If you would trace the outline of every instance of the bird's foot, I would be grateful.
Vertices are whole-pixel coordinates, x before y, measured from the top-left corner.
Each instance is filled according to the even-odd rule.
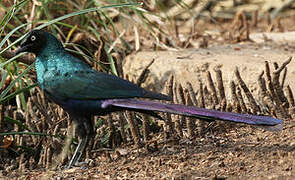
[[[77,167],[83,169],[88,169],[89,167],[93,167],[94,165],[94,160],[90,159],[86,159],[85,161],[79,161],[75,162],[75,164],[70,165],[70,164],[66,166],[66,169],[69,169],[73,167]]]

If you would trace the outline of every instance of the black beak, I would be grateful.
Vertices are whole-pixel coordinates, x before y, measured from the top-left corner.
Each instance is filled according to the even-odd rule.
[[[18,49],[17,50],[15,54],[17,55],[23,52],[27,52],[28,48],[28,46],[22,46]]]
[[[27,41],[27,37],[28,35],[21,41],[19,49],[17,49],[17,52],[16,50],[15,55],[17,55],[23,52],[27,52],[29,49],[30,45],[26,43]]]

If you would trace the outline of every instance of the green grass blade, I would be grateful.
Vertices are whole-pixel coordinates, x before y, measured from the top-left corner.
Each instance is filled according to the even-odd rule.
[[[12,30],[4,37],[0,43],[0,50],[2,47],[12,34],[21,28],[27,25],[28,23],[24,24],[23,24],[17,27]],[[2,54],[1,52],[0,54]]]
[[[0,46],[0,48],[1,48],[7,39],[16,31],[21,28],[31,23],[25,23],[27,24],[23,24],[19,26],[12,30],[11,31],[9,34],[7,34],[1,42],[1,44],[2,46]],[[0,51],[0,55],[4,52],[9,49],[23,39],[26,35],[26,34],[22,36],[8,46]]]
[[[1,104],[4,98],[4,96],[8,95],[7,94],[17,81],[21,79],[20,78],[34,67],[35,63],[32,63],[31,65],[20,74],[19,75],[15,80],[11,82],[7,88],[1,93],[0,98],[0,102]]]
[[[25,87],[14,92],[8,95],[0,100],[0,104],[1,104],[11,99],[17,95],[24,92],[29,90],[37,86],[38,85],[36,82],[35,84]]]
[[[4,136],[15,135],[27,135],[42,136],[48,136],[60,138],[65,138],[65,136],[58,135],[54,135],[45,133],[33,132],[6,132],[4,133],[0,133],[0,136]]]
[[[11,18],[13,18],[15,13],[16,9],[26,1],[28,0],[24,0],[20,2],[21,3],[15,4],[13,5],[9,11],[8,13],[7,11],[7,13],[3,19],[0,24],[1,29],[0,36],[1,37],[4,31],[4,30]]]
[[[5,66],[12,62],[19,57],[23,55],[21,54],[19,54],[15,56],[4,62],[0,64],[0,68],[4,68],[4,66]]]
[[[57,18],[52,20],[37,27],[36,29],[41,29],[45,27],[68,18],[79,15],[86,14],[86,13],[98,11],[102,9],[113,8],[128,7],[133,6],[137,6],[142,4],[140,3],[127,3],[123,4],[118,4],[106,6],[91,8],[86,9],[71,13]]]
[[[5,81],[7,77],[7,71],[0,67],[1,71],[1,77],[2,75],[0,85],[0,90],[4,85]]]
[[[93,12],[101,10],[101,9],[114,8],[119,7],[117,8],[124,7],[129,7],[141,5],[141,3],[125,3],[127,4],[122,4],[112,5],[100,7],[91,8],[79,11],[65,15],[49,21],[35,28],[37,29],[41,29],[45,27],[68,18],[79,15],[89,13],[89,12]],[[16,44],[23,39],[26,35],[26,34],[19,38],[11,44],[4,49],[0,51],[0,55],[8,49],[15,45]],[[12,30],[14,32],[23,27],[31,23],[27,23],[22,25],[21,25],[16,28]],[[1,43],[2,45],[2,41],[3,41],[2,39]],[[12,35],[8,36],[10,37]],[[13,34],[11,33],[10,33],[9,34]],[[1,45],[0,47],[1,49]]]
[[[26,130],[31,131],[25,124],[18,120],[16,120],[10,117],[6,116],[4,117],[4,121],[14,124],[18,125],[20,127]]]
[[[111,70],[114,75],[118,76],[118,75],[114,61],[112,56],[108,53],[107,52],[108,59],[110,64]],[[107,51],[106,44],[105,46],[105,50]]]

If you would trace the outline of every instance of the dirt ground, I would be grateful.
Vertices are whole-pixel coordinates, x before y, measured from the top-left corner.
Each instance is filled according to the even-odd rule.
[[[295,121],[285,121],[284,127],[281,132],[272,132],[266,131],[260,128],[254,128],[244,125],[233,125],[229,128],[222,124],[220,128],[212,128],[215,130],[201,138],[189,139],[183,139],[178,142],[171,141],[165,143],[161,142],[161,134],[154,136],[155,141],[159,140],[156,146],[152,142],[153,152],[148,152],[143,148],[138,150],[132,146],[124,146],[117,150],[109,153],[110,157],[105,154],[99,156],[94,159],[91,165],[83,168],[77,167],[67,170],[56,170],[43,169],[27,170],[21,173],[17,172],[11,173],[6,179],[14,178],[23,179],[71,179],[157,179],[231,179],[291,179],[295,178],[295,150],[295,144],[293,138],[295,135]]]

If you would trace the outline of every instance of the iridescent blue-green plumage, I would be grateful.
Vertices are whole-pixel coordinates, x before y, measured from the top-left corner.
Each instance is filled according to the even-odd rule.
[[[40,88],[56,103],[69,112],[74,121],[76,121],[79,127],[79,137],[82,139],[79,144],[70,163],[69,167],[75,163],[80,157],[86,145],[88,138],[93,132],[93,127],[90,118],[91,115],[101,115],[120,110],[132,110],[151,114],[155,115],[154,111],[166,112],[196,117],[205,120],[216,120],[216,119],[254,125],[260,125],[273,126],[282,124],[281,120],[275,118],[264,116],[246,115],[234,113],[221,112],[214,110],[210,110],[194,107],[188,107],[183,105],[169,104],[133,99],[136,98],[144,98],[168,100],[171,98],[162,94],[154,93],[146,90],[118,77],[104,73],[95,71],[87,64],[68,53],[63,47],[56,37],[49,33],[39,30],[34,30],[28,34],[17,53],[24,52],[31,52],[36,54],[36,66],[37,78]]]
[[[36,64],[36,69],[39,86],[52,96],[62,99],[69,99],[92,100],[102,99],[119,98],[141,97],[158,98],[165,98],[165,96],[149,92],[127,81],[112,75],[96,71],[89,67],[89,65],[66,52],[61,43],[51,34],[44,32],[47,43],[43,50],[37,55]]]

